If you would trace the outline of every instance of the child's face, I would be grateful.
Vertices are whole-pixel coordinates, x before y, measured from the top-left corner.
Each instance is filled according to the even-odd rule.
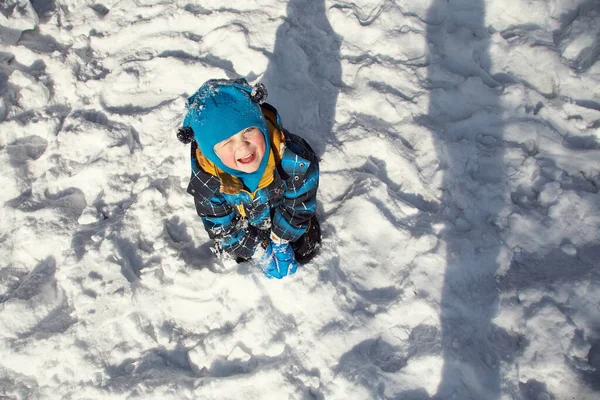
[[[254,173],[259,167],[264,155],[266,146],[263,134],[257,127],[250,127],[216,144],[213,149],[215,153],[226,167],[248,173]]]

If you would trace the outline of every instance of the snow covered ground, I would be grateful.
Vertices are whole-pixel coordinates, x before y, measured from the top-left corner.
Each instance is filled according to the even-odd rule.
[[[0,8],[0,399],[215,399],[590,400],[600,398],[600,22],[598,0],[338,0],[188,1],[144,0],[6,0]],[[265,83],[287,129],[306,137],[322,159],[319,210],[324,235],[321,253],[289,280],[269,281],[252,264],[222,265],[213,260],[207,236],[185,190],[189,174],[188,150],[174,136],[183,119],[185,101],[207,78],[240,77]]]

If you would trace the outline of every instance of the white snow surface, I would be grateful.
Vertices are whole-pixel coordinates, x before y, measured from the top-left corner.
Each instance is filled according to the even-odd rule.
[[[0,8],[0,399],[322,399],[590,400],[600,398],[600,5],[597,0],[335,0],[192,1],[138,0],[6,0]],[[323,229],[323,244],[316,258],[282,281],[266,279],[256,265],[218,262],[186,188],[189,177],[189,149],[174,136],[185,115],[184,101],[207,79],[230,77],[265,83],[287,129],[304,137],[319,154],[321,173],[317,212]]]

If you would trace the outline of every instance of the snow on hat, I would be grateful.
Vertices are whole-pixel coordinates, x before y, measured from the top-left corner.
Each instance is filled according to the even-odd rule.
[[[224,79],[212,79],[204,83],[188,100],[186,104],[188,111],[183,123],[184,130],[187,126],[193,130],[194,138],[202,154],[221,169],[231,175],[241,178],[250,189],[254,190],[253,186],[257,186],[268,161],[268,156],[264,156],[258,170],[251,174],[229,168],[224,165],[214,151],[214,146],[218,143],[249,127],[257,127],[263,134],[266,146],[265,155],[268,155],[270,150],[268,126],[261,110],[260,105],[266,97],[266,90],[262,84],[258,84],[254,90],[244,78],[232,80]]]

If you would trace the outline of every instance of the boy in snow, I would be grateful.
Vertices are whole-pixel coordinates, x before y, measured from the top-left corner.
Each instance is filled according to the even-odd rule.
[[[280,279],[296,272],[299,262],[308,260],[314,253],[321,240],[320,228],[315,215],[319,174],[317,157],[309,145],[301,138],[283,129],[276,109],[265,102],[267,93],[263,84],[251,87],[245,79],[214,79],[206,82],[186,102],[187,114],[177,136],[184,143],[191,143],[192,174],[187,190],[194,198],[196,209],[211,239],[215,241],[215,251],[217,255],[229,254],[241,262],[253,259],[260,265],[267,277]]]

